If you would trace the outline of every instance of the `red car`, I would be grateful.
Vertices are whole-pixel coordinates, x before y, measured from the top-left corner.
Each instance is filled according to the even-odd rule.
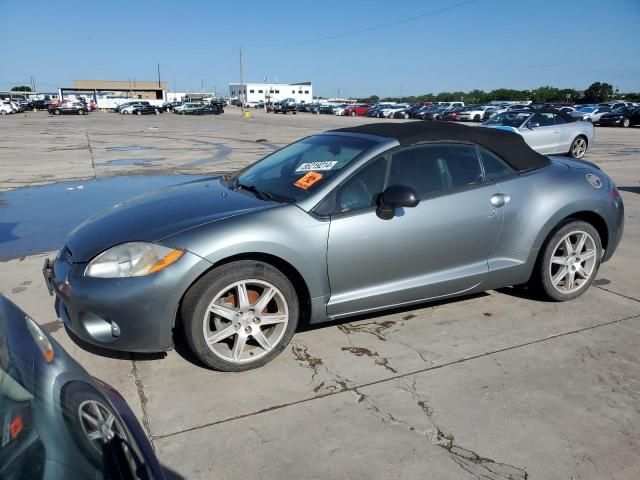
[[[365,116],[367,112],[371,107],[371,105],[365,104],[357,104],[349,107],[345,109],[343,115],[346,116]]]

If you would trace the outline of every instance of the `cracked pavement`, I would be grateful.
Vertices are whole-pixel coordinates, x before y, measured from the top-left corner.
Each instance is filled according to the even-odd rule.
[[[3,262],[0,271],[0,289],[46,328],[91,373],[115,386],[125,397],[151,437],[161,463],[176,475],[193,478],[408,479],[640,479],[640,256],[640,152],[608,157],[620,147],[640,147],[640,130],[597,129],[598,143],[586,159],[600,164],[618,183],[627,208],[624,240],[612,261],[603,265],[596,284],[579,300],[562,304],[541,302],[509,289],[348,320],[300,331],[279,357],[261,369],[235,374],[212,372],[194,364],[182,348],[164,355],[96,355],[73,343],[56,317],[40,274],[44,254]],[[330,122],[341,124],[342,119],[297,115],[295,131],[290,117],[256,117],[252,135],[280,145]],[[172,137],[198,138],[197,128],[210,129],[204,141],[238,148],[238,132],[249,138],[249,130],[240,118],[226,117],[184,124]],[[92,142],[96,164],[103,163],[107,146],[124,144],[126,140],[105,135]],[[199,164],[203,143],[176,160],[204,170],[207,163]],[[119,125],[109,125],[105,132],[115,136]],[[53,168],[60,157],[54,152],[51,158]],[[25,178],[30,181],[28,165],[24,167]]]

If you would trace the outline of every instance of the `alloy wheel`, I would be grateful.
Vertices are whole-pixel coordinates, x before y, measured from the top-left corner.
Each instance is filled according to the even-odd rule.
[[[597,249],[595,241],[589,233],[580,230],[568,233],[555,246],[548,270],[553,288],[564,294],[574,293],[587,284],[593,273],[597,262]]]
[[[581,137],[575,139],[572,145],[571,150],[571,155],[575,158],[582,158],[586,152],[587,148],[587,143],[585,139]]]
[[[84,433],[92,446],[102,455],[103,446],[117,435],[123,438],[126,438],[123,427],[116,418],[114,414],[103,404],[95,400],[86,400],[79,405],[78,414]]]
[[[284,295],[275,285],[263,280],[250,279],[232,283],[216,294],[208,307],[203,319],[203,334],[207,346],[212,353],[223,360],[238,364],[252,362],[266,355],[278,345],[284,336],[289,319],[289,308]]]

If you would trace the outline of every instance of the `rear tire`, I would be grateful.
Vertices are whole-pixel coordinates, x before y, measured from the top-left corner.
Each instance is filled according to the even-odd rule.
[[[354,117],[356,116],[356,112],[351,112],[351,116]]]
[[[58,109],[55,109],[53,113],[55,114],[53,115],[60,115],[61,113],[62,112]]]
[[[541,250],[534,270],[533,285],[538,287],[545,296],[554,301],[566,301],[574,299],[583,294],[589,287],[597,275],[602,255],[602,246],[600,236],[595,228],[587,222],[570,219],[558,226]]]
[[[252,260],[241,260],[215,268],[195,283],[185,294],[181,310],[185,338],[191,350],[207,367],[221,371],[236,372],[257,368],[269,362],[286,348],[296,329],[299,316],[299,303],[294,287],[284,274],[270,264]],[[267,296],[265,305],[262,309],[259,304]],[[281,319],[276,323],[276,316]],[[267,292],[274,293],[270,297]]]
[[[142,115],[142,112],[139,110],[135,112],[137,116],[138,114],[138,116]]]
[[[587,153],[588,143],[586,137],[580,135],[574,139],[570,147],[568,154],[572,157],[577,159],[581,159]]]
[[[624,119],[623,117],[622,124],[623,128],[629,128],[630,126],[630,119],[625,117]]]

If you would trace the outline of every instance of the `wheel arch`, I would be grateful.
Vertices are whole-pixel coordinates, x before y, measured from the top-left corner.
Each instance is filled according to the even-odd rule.
[[[311,317],[311,295],[306,281],[300,272],[290,263],[278,256],[261,252],[248,252],[229,256],[219,260],[201,273],[198,277],[193,280],[183,292],[176,310],[173,322],[173,339],[175,345],[175,340],[176,334],[182,335],[180,327],[182,323],[180,315],[182,304],[187,293],[191,288],[195,284],[203,277],[216,268],[236,261],[247,260],[260,261],[268,264],[278,269],[288,278],[295,290],[299,301],[300,309],[299,325],[306,325]]]
[[[609,231],[608,226],[604,218],[596,212],[587,210],[576,211],[563,217],[558,220],[554,220],[550,222],[551,225],[541,231],[542,240],[535,243],[540,246],[535,251],[535,261],[530,262],[531,268],[529,274],[529,280],[531,278],[548,242],[559,228],[571,221],[583,221],[593,226],[599,234],[603,251],[606,251],[609,241]]]

